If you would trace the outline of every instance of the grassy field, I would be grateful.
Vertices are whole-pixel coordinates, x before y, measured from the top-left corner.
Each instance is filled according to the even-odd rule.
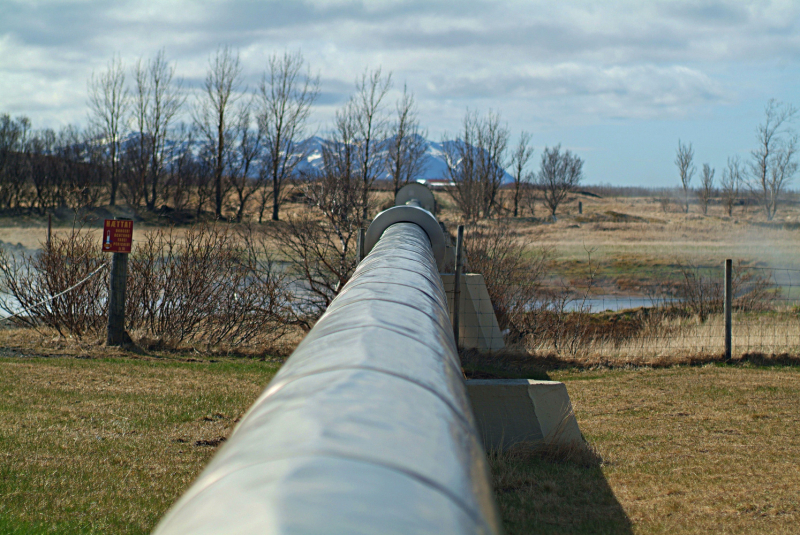
[[[599,198],[577,195],[559,208],[557,221],[553,222],[540,203],[533,218],[527,208],[516,221],[520,237],[532,244],[547,244],[555,247],[562,269],[569,273],[569,264],[586,262],[586,248],[594,249],[594,259],[602,266],[625,273],[632,269],[660,269],[679,258],[716,263],[728,258],[739,258],[775,267],[791,264],[800,267],[796,251],[797,238],[800,234],[800,204],[794,202],[782,204],[774,221],[767,222],[758,206],[736,207],[733,217],[728,217],[720,205],[711,205],[708,215],[699,214],[697,206],[692,206],[689,215],[677,210],[674,205],[665,213],[654,197],[613,197]],[[0,241],[13,244],[19,243],[29,249],[37,249],[46,237],[47,217],[32,215],[0,218]],[[460,221],[452,200],[444,192],[436,191],[437,202],[443,209],[436,215],[453,232]],[[171,224],[168,219],[159,218],[141,209],[144,220],[135,222],[134,241],[150,229]],[[302,204],[288,203],[282,208],[282,219],[307,210]],[[54,232],[65,232],[74,223],[70,217],[54,220]],[[375,192],[375,206],[386,205],[388,192]],[[578,200],[583,203],[583,215],[577,212]],[[94,228],[102,228],[102,220],[93,222]],[[256,214],[250,213],[248,217],[252,220]]]
[[[185,490],[278,368],[277,363],[243,360],[188,362],[177,359],[98,359],[56,358],[0,358],[0,533],[147,533],[175,499]]]
[[[508,533],[794,533],[800,519],[800,369],[793,367],[760,368],[746,365],[732,366],[675,367],[660,369],[544,371],[550,378],[567,383],[581,429],[602,460],[558,462],[524,454],[491,456],[496,494]],[[112,358],[36,357],[0,357],[0,533],[146,533],[192,481],[277,369],[276,362],[238,359],[185,359],[123,355]]]
[[[550,378],[566,382],[582,432],[602,457],[603,463],[554,463],[535,458],[500,456],[492,459],[498,499],[509,534],[521,533],[796,533],[800,516],[800,430],[800,371],[796,368],[764,368],[709,365],[702,367],[678,367],[662,369],[551,372]]]

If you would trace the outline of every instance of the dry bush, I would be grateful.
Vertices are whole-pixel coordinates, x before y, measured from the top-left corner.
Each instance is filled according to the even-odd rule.
[[[545,284],[553,259],[553,248],[545,246],[539,246],[531,250],[523,245],[507,221],[499,221],[494,224],[479,224],[467,226],[465,234],[465,247],[468,270],[483,275],[500,329],[504,331],[507,344],[520,344],[536,347],[544,343],[559,353],[576,354],[591,337],[590,318],[586,302],[593,283],[595,269],[591,259],[592,250],[587,250],[589,261],[584,290],[578,293],[570,286],[563,282],[559,285]]]
[[[291,295],[282,275],[267,250],[264,236],[247,226],[237,235],[227,228],[213,225],[200,225],[189,229],[180,240],[171,229],[148,232],[130,257],[128,297],[126,302],[128,327],[154,339],[151,343],[173,348],[185,343],[215,346],[221,345],[239,346],[258,338],[272,343],[283,334],[290,310]]]
[[[681,279],[675,286],[663,285],[660,288],[662,296],[668,296],[677,299],[677,303],[665,301],[664,303],[683,310],[698,317],[702,323],[711,314],[723,312],[724,303],[724,274],[719,271],[711,273],[690,262],[678,262],[678,268],[681,274]],[[733,307],[744,312],[768,310],[777,296],[771,274],[765,271],[749,269],[740,261],[733,265],[731,283],[733,298]]]
[[[529,250],[517,236],[510,223],[506,221],[499,221],[492,224],[474,224],[466,227],[464,240],[467,271],[482,274],[501,329],[506,329],[514,325],[515,318],[522,312],[536,305],[542,296],[542,284],[553,257],[553,250],[549,247],[542,246]]]
[[[293,322],[309,330],[313,324],[322,314],[351,276],[357,265],[357,235],[358,227],[352,222],[340,225],[324,220],[316,219],[307,214],[302,214],[277,223],[266,230],[288,260],[287,281],[290,286],[296,289],[294,293],[295,300]]]
[[[237,233],[221,226],[201,225],[189,229],[179,237],[172,229],[160,229],[146,233],[129,257],[126,308],[126,327],[146,346],[173,348],[188,345],[208,348],[224,346],[229,348],[252,344],[270,347],[284,335],[292,317],[292,295],[288,281],[271,257],[267,237],[250,227],[241,227]],[[20,325],[53,327],[63,336],[98,337],[104,333],[107,320],[108,281],[102,272],[57,298],[52,297],[77,283],[106,262],[93,234],[75,227],[69,235],[54,235],[50,246],[45,246],[41,253],[17,258],[4,254],[0,259],[0,290],[29,310],[14,319]],[[0,304],[8,313],[13,308],[11,302]]]
[[[72,335],[80,339],[85,336],[97,336],[106,328],[108,280],[103,270],[79,285],[73,290],[53,299],[58,294],[75,285],[100,268],[106,260],[100,251],[95,234],[85,231],[76,223],[69,234],[53,234],[49,245],[44,243],[41,252],[16,257],[0,250],[0,292],[15,300],[25,312],[13,318],[15,323],[32,327],[46,326],[55,329],[61,336]],[[0,308],[11,314],[15,307],[6,298],[0,301]]]

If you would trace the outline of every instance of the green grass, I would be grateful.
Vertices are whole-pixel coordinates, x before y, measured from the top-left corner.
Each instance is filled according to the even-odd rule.
[[[183,362],[162,360],[39,358],[0,360],[0,506],[0,533],[148,533],[167,508],[188,486],[214,452],[214,447],[194,445],[201,440],[215,440],[228,435],[237,421],[274,374],[278,364],[257,361]]]
[[[800,521],[800,470],[800,368],[784,366],[759,367],[747,364],[651,369],[539,369],[542,377],[566,382],[582,432],[598,456],[559,457],[517,453],[489,455],[498,503],[508,535],[538,533],[794,533]],[[278,363],[239,359],[221,359],[217,362],[187,362],[176,359],[84,359],[60,358],[0,358],[0,533],[147,533],[194,479],[216,450],[196,443],[226,437],[278,368]]]

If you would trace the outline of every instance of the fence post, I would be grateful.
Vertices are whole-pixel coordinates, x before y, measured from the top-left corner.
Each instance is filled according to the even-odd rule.
[[[112,256],[109,290],[108,317],[106,346],[118,346],[133,343],[125,328],[125,312],[128,253],[123,253],[115,252]],[[127,219],[125,218],[114,218],[117,219]]]
[[[578,211],[579,215],[582,215],[583,211],[583,208],[582,203],[580,200],[578,203]]]
[[[48,216],[47,236],[46,245],[49,252],[51,246],[52,224],[52,214],[49,213]]]
[[[357,246],[357,265],[364,257],[365,230],[362,226],[361,226],[358,231]]]
[[[454,279],[453,302],[453,330],[456,346],[459,347],[460,295],[461,274],[463,261],[463,245],[464,225],[459,225],[457,230],[456,249],[456,259]]]
[[[725,340],[725,360],[730,361],[732,357],[732,259],[725,259],[725,279],[724,302]]]

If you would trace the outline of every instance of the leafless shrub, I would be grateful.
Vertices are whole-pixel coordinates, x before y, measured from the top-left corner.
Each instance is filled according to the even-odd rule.
[[[591,259],[592,250],[586,250],[589,260],[586,281],[579,292],[566,283],[556,284],[546,280],[553,257],[552,247],[542,246],[530,250],[517,239],[511,226],[506,221],[493,224],[470,225],[466,228],[465,241],[467,268],[483,275],[500,329],[506,332],[506,343],[521,344],[533,349],[543,344],[561,354],[576,355],[596,334],[592,328],[587,299],[594,280],[594,265]]]
[[[563,281],[545,290],[540,290],[529,312],[523,317],[527,333],[526,342],[529,347],[535,348],[540,345],[547,344],[559,355],[566,354],[574,356],[590,342],[598,337],[592,323],[591,308],[587,301],[594,283],[596,267],[592,260],[593,249],[586,249],[587,259],[587,272],[579,290],[574,284],[568,284]]]
[[[238,237],[227,228],[211,225],[202,225],[189,229],[181,239],[171,230],[160,229],[147,234],[131,256],[127,309],[129,328],[155,338],[156,344],[172,347],[185,343],[199,343],[209,346],[225,345],[238,346],[259,337],[274,340],[282,335],[291,297],[284,283],[284,279],[267,252],[264,239],[248,227]]]
[[[293,286],[297,288],[295,292],[295,321],[305,328],[310,328],[316,320],[322,314],[351,276],[357,264],[356,254],[357,226],[343,221],[336,222],[316,219],[306,214],[289,218],[285,221],[272,227],[268,231],[283,253],[289,260],[288,275]]]
[[[548,247],[540,247],[530,252],[526,246],[517,238],[513,229],[507,222],[499,221],[493,224],[477,224],[466,226],[465,234],[466,267],[468,271],[482,274],[501,329],[511,328],[519,314],[531,308],[541,296],[541,285],[552,258],[552,249]]]
[[[690,262],[682,262],[677,265],[681,275],[680,281],[672,287],[664,286],[662,293],[678,299],[670,306],[681,308],[687,312],[696,315],[702,323],[710,314],[722,312],[724,303],[724,278],[720,270],[712,272]],[[771,275],[767,272],[751,269],[738,262],[733,266],[731,283],[733,296],[733,306],[740,311],[755,311],[768,309],[776,296]]]
[[[18,324],[34,327],[44,326],[53,328],[62,336],[72,335],[78,338],[98,335],[105,328],[108,280],[100,273],[81,284],[73,290],[53,299],[58,294],[77,284],[103,265],[105,260],[99,250],[96,237],[92,232],[84,232],[77,223],[68,235],[54,234],[49,245],[45,244],[40,252],[16,257],[0,250],[0,291],[14,299],[26,312],[12,319]],[[6,300],[1,300],[0,307],[10,315],[15,307]]]
[[[269,346],[284,334],[292,316],[292,296],[284,275],[272,259],[268,238],[250,227],[243,227],[237,233],[219,226],[205,225],[191,228],[181,237],[170,229],[161,229],[146,233],[130,255],[126,310],[126,327],[147,345],[173,348],[188,344],[203,347],[238,347],[251,342]],[[72,335],[78,338],[102,335],[107,319],[108,280],[100,274],[74,286],[105,263],[94,235],[75,227],[69,235],[56,234],[42,252],[19,259],[0,251],[0,291],[14,299],[21,307],[31,309],[13,320],[31,327],[45,326],[54,328],[63,336]],[[10,302],[0,302],[0,307],[10,313],[16,307]],[[73,285],[74,289],[55,299],[49,299]]]
[[[669,197],[657,197],[656,200],[661,208],[662,212],[666,214],[673,211],[675,203],[673,198]]]

